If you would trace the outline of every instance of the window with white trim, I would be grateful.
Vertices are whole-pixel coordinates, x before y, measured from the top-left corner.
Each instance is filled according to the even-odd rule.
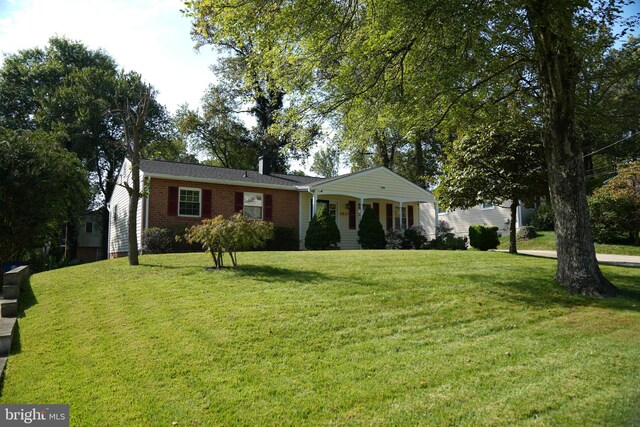
[[[243,213],[246,218],[259,219],[263,218],[263,193],[256,193],[244,192]]]
[[[316,213],[320,208],[321,206],[325,206],[329,213],[334,219],[337,224],[338,220],[338,213],[337,204],[333,203],[328,200],[317,200]],[[310,220],[313,216],[313,199],[310,202]]]
[[[406,208],[407,207],[403,206],[400,212],[400,206],[395,206],[394,209],[394,228],[399,229],[403,229],[407,227],[407,215]],[[400,221],[401,217],[402,219],[402,224]]]
[[[494,207],[496,206],[492,203],[488,202],[484,202],[483,204],[482,202],[481,209],[484,210],[488,210],[496,208]]]
[[[186,188],[180,187],[179,191],[178,216],[201,217],[201,189],[191,188]]]

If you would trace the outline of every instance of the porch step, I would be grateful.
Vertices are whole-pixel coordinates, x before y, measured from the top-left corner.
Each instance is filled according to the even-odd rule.
[[[0,357],[9,355],[11,348],[13,335],[17,322],[17,318],[8,318],[0,317]]]
[[[6,299],[0,298],[0,317],[6,318],[17,317],[18,315],[18,299]]]

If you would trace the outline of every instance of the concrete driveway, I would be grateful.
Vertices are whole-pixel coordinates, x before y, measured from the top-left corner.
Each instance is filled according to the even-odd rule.
[[[599,264],[613,265],[631,267],[636,267],[640,268],[640,256],[617,255],[607,254],[597,254],[596,256]],[[555,251],[535,250],[518,250],[518,254],[538,257],[553,258],[557,258],[557,254]],[[500,252],[509,252],[506,250],[500,250]]]

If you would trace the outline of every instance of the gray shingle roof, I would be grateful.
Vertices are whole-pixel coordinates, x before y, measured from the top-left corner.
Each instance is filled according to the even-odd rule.
[[[255,171],[208,166],[204,165],[152,160],[141,160],[140,168],[146,175],[158,175],[189,179],[236,182],[239,184],[257,184],[286,186],[294,189],[298,186],[304,186],[323,179],[318,177],[300,176],[280,174],[262,175]]]

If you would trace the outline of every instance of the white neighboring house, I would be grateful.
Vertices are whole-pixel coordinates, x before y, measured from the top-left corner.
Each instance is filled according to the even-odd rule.
[[[103,232],[101,224],[101,217],[99,211],[91,211],[86,214],[81,223],[78,235],[78,239],[77,258],[85,262],[91,262],[106,258],[104,253],[103,255],[101,246],[102,242],[102,236]]]
[[[498,235],[505,235],[509,234],[511,218],[511,201],[507,201],[499,205],[495,205],[491,203],[484,203],[469,209],[464,210],[442,211],[438,212],[438,221],[446,221],[453,228],[453,232],[459,236],[468,236],[469,225],[477,225],[494,226],[498,227]],[[524,207],[521,202],[517,207],[516,220],[516,229],[527,224],[535,209],[534,207]]]
[[[125,182],[132,183],[131,174],[131,162],[126,158],[116,179],[116,185],[108,205],[109,215],[108,253],[111,258],[113,253],[125,255],[128,253],[128,217],[129,195],[125,187],[123,186]],[[137,217],[137,233],[139,248],[141,250],[142,234],[143,203],[144,198],[141,196],[138,202]],[[144,174],[141,170],[140,175],[141,184],[140,188],[143,188]]]

